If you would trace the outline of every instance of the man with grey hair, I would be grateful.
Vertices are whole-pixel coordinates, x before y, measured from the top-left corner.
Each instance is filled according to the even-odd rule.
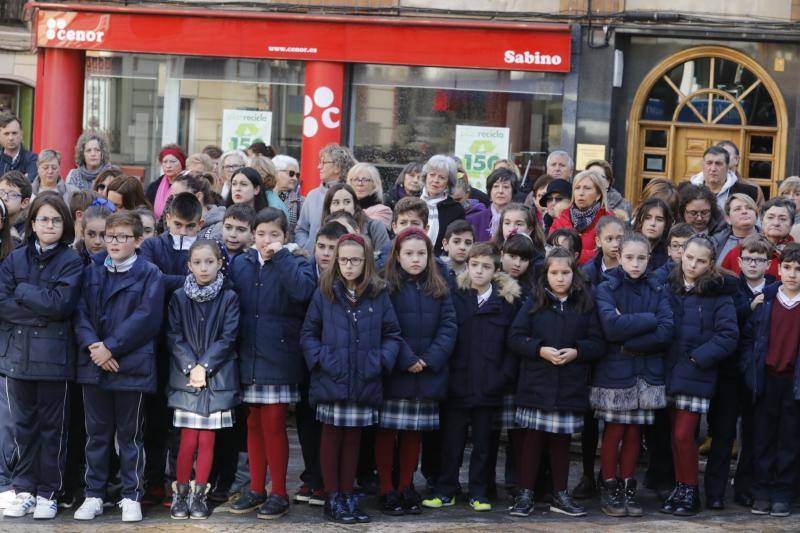
[[[546,163],[546,173],[556,179],[562,179],[567,181],[571,181],[574,173],[574,163],[572,158],[569,153],[563,150],[555,150],[548,155]]]

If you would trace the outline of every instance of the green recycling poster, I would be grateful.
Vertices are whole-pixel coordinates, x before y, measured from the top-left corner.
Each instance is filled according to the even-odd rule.
[[[509,151],[509,128],[497,127],[488,127],[457,125],[455,137],[455,155],[461,158],[463,166],[467,173],[472,186],[485,192],[486,179],[491,172],[494,162],[501,159],[507,159]]]
[[[272,112],[268,111],[225,109],[223,113],[222,144],[224,150],[233,150],[237,149],[244,150],[254,142],[261,141],[268,145],[271,145],[271,132]]]

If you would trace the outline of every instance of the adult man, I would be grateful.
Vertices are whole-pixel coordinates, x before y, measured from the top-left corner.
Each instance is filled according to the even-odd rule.
[[[726,149],[717,145],[709,148],[703,154],[702,172],[693,176],[690,181],[695,185],[705,185],[716,195],[717,203],[720,209],[724,210],[728,198],[731,194],[742,193],[751,197],[754,201],[758,201],[758,187],[742,183],[731,170],[730,155]]]
[[[555,150],[549,154],[546,163],[546,173],[554,178],[569,181],[571,181],[574,173],[574,163],[570,155],[565,150]]]
[[[22,130],[20,118],[10,114],[0,116],[0,145],[4,149],[0,155],[0,176],[11,170],[16,170],[21,172],[32,182],[37,176],[37,155],[30,151],[26,150],[22,144]]]
[[[759,209],[764,206],[765,198],[762,189],[752,182],[744,179],[741,177],[738,171],[740,156],[738,147],[731,141],[727,140],[723,140],[716,145],[728,151],[730,163],[729,166],[729,171],[737,176],[739,183],[756,187],[758,197],[756,203]]]

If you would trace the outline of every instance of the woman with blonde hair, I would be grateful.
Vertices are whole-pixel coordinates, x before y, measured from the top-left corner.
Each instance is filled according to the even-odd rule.
[[[348,171],[346,182],[352,187],[356,194],[358,199],[358,204],[369,218],[382,222],[387,228],[387,230],[391,228],[392,216],[392,209],[383,204],[383,189],[379,172],[375,166],[369,163],[357,163]]]

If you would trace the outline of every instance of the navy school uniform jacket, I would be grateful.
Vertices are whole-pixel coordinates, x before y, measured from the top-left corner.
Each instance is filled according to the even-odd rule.
[[[575,311],[569,299],[563,303],[548,292],[549,305],[531,314],[535,298],[528,298],[516,316],[509,334],[509,344],[519,361],[519,374],[515,398],[516,405],[552,411],[586,411],[589,406],[589,392],[591,363],[605,354],[605,342],[595,308],[585,312]],[[578,355],[574,361],[565,365],[555,365],[539,356],[539,349],[545,346],[556,348],[576,348]]]
[[[676,263],[669,257],[661,266],[652,271],[649,275],[658,281],[658,283],[662,285],[666,283],[670,273],[673,269]]]
[[[614,389],[627,389],[636,385],[638,378],[642,378],[650,385],[660,386],[665,384],[665,374],[664,357],[673,339],[673,316],[668,294],[664,286],[646,274],[637,279],[630,278],[621,267],[606,271],[606,280],[597,287],[596,301],[601,325],[608,344],[606,354],[595,365],[592,384],[596,387]]]
[[[447,394],[448,363],[454,347],[457,333],[455,311],[449,291],[442,299],[425,294],[417,281],[407,276],[400,290],[390,296],[400,327],[402,338],[396,364],[392,373],[384,379],[384,397],[389,398],[419,400],[437,400],[445,398]],[[407,369],[419,360],[423,359],[428,366],[421,372],[412,375]]]
[[[673,286],[668,286],[675,327],[675,335],[669,354],[667,372],[667,394],[672,395],[678,394],[709,398],[713,396],[721,363],[732,356],[736,349],[739,333],[731,287],[725,284],[723,279],[711,285],[704,294],[698,294],[693,290],[687,293],[679,286],[677,294]]]
[[[383,400],[383,376],[393,371],[402,342],[398,321],[388,293],[384,289],[372,296],[370,288],[360,297],[356,306],[352,307],[346,298],[344,285],[337,280],[334,284],[334,301],[330,300],[318,290],[314,294],[303,325],[301,339],[304,357],[310,372],[309,399],[312,404],[345,401],[380,407]]]
[[[239,328],[240,310],[239,298],[227,279],[216,298],[205,302],[197,302],[189,298],[183,289],[176,291],[169,304],[167,340],[172,356],[169,381],[168,398],[168,407],[180,409],[205,416],[211,413],[229,409],[240,403],[238,358],[236,351],[236,341]],[[207,386],[201,390],[189,385],[189,373],[199,364],[205,369]]]
[[[590,286],[593,292],[596,292],[597,287],[605,278],[605,274],[602,269],[602,260],[603,256],[602,251],[598,251],[596,255],[588,262],[580,267],[581,272]]]
[[[300,333],[307,306],[316,287],[316,283],[311,266],[304,257],[292,254],[287,248],[283,248],[261,266],[257,249],[250,249],[233,262],[231,272],[232,281],[239,298],[240,308],[239,332],[237,346],[241,382],[243,386],[255,384],[268,385],[299,384],[304,380],[304,365],[300,342]]]
[[[188,272],[188,250],[174,250],[173,245],[173,239],[169,232],[165,232],[158,236],[145,239],[141,245],[139,251],[140,257],[157,266],[164,276],[165,292],[168,298],[177,290],[183,287]]]
[[[74,324],[78,347],[77,381],[82,384],[95,385],[108,390],[153,393],[156,389],[156,343],[163,316],[164,283],[162,274],[155,266],[138,257],[129,271],[121,273],[112,273],[103,265],[91,265],[86,267]],[[119,372],[107,372],[91,361],[88,346],[96,342],[103,342],[119,364]]]
[[[504,394],[513,392],[516,382],[516,362],[507,343],[508,332],[520,306],[521,289],[516,281],[505,273],[495,273],[490,298],[479,308],[476,289],[470,288],[469,277],[466,271],[458,276],[458,288],[452,296],[456,311],[458,330],[456,345],[450,361],[450,375],[447,405],[455,407],[500,406]]]
[[[72,316],[80,294],[83,265],[79,254],[60,242],[55,248],[39,253],[35,247],[34,240],[30,239],[26,245],[13,251],[0,265],[0,373],[16,379],[50,381],[72,380],[75,376],[75,347],[72,326]]]

